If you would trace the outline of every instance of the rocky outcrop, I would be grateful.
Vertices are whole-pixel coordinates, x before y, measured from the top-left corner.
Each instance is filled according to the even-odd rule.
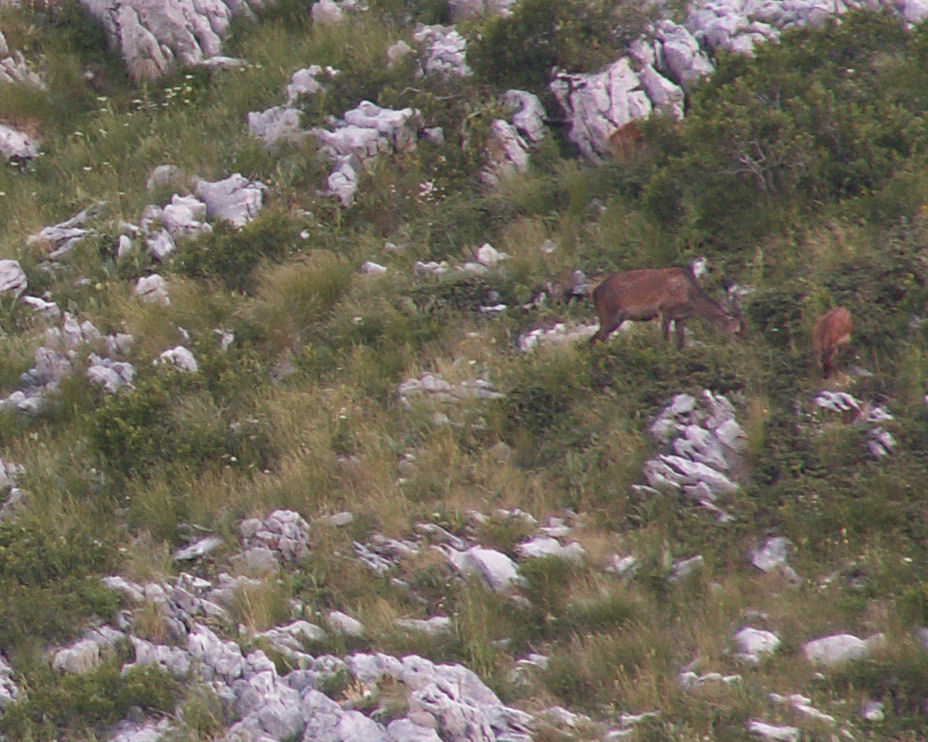
[[[584,158],[597,163],[605,161],[613,156],[613,146],[610,142],[611,136],[633,121],[646,118],[652,113],[652,103],[642,88],[639,77],[632,69],[627,58],[623,57],[601,72],[586,74],[575,74],[559,73],[550,86],[555,99],[565,112],[569,121],[568,138],[578,149]]]
[[[529,162],[529,154],[545,137],[545,112],[537,96],[518,90],[510,90],[505,95],[503,100],[506,107],[511,112],[509,120],[499,119],[493,121],[490,126],[490,132],[486,148],[488,162],[480,175],[481,180],[488,185],[493,185],[515,174],[527,172]]]
[[[81,0],[82,4],[102,25],[111,44],[119,50],[130,76],[138,82],[160,78],[180,65],[195,65],[207,63],[211,58],[220,57],[222,42],[228,34],[233,17],[253,17],[255,11],[269,4],[269,0]]]
[[[358,186],[358,170],[384,153],[403,153],[415,149],[422,120],[420,113],[412,108],[397,110],[383,108],[369,101],[363,101],[356,108],[346,112],[341,120],[336,122],[330,130],[317,127],[311,130],[321,149],[335,164],[335,169],[328,179],[328,191],[345,206],[352,205]]]
[[[466,39],[453,27],[438,25],[422,25],[417,28],[413,35],[414,41],[424,47],[421,65],[421,74],[434,75],[446,78],[472,76],[472,71],[466,61]]]
[[[65,313],[61,327],[53,327],[46,330],[45,344],[35,350],[35,365],[20,377],[25,388],[13,392],[6,399],[0,400],[0,409],[14,409],[28,414],[38,411],[46,395],[57,390],[62,380],[81,367],[92,382],[99,384],[108,392],[114,392],[131,385],[136,370],[129,362],[116,360],[112,357],[126,354],[131,347],[132,336],[120,333],[104,335],[89,321],[79,323],[70,313]]]
[[[660,454],[645,463],[644,476],[649,487],[679,489],[687,496],[716,513],[723,520],[729,517],[715,505],[717,498],[735,492],[739,487],[739,479],[743,476],[744,454],[747,443],[746,435],[736,420],[734,408],[726,398],[705,390],[700,401],[688,394],[680,394],[659,414],[648,430],[654,438],[669,447],[669,452]]]
[[[567,120],[569,139],[588,162],[601,163],[626,151],[624,128],[657,112],[679,119],[684,113],[684,92],[714,71],[714,56],[718,50],[751,56],[757,44],[776,41],[784,29],[808,25],[822,26],[826,19],[859,7],[884,7],[903,16],[907,22],[917,23],[928,16],[928,1],[924,0],[791,0],[784,2],[745,0],[702,0],[691,5],[684,23],[680,24],[666,18],[655,22],[644,35],[629,45],[628,53],[601,71],[585,74],[557,73],[550,87]]]

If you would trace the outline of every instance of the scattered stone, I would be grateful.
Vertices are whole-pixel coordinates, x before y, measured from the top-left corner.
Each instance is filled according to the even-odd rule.
[[[134,293],[141,299],[147,302],[152,302],[170,306],[170,298],[167,292],[167,287],[165,279],[160,274],[152,274],[139,278],[134,289]]]
[[[799,694],[792,694],[788,696],[784,696],[774,693],[770,693],[770,699],[776,703],[784,704],[788,704],[798,713],[806,717],[834,726],[836,721],[833,717],[820,711],[811,705],[811,699]]]
[[[453,386],[448,382],[434,374],[426,373],[419,379],[411,378],[399,385],[398,392],[402,404],[408,405],[410,397],[425,397],[442,402],[457,403],[467,399],[497,399],[503,396],[494,390],[490,382],[480,379],[462,381]]]
[[[146,182],[146,189],[149,194],[153,194],[160,190],[182,191],[186,190],[188,181],[187,177],[183,170],[178,166],[167,164],[163,164],[153,168]]]
[[[584,559],[585,551],[579,543],[572,542],[566,546],[562,545],[556,538],[548,537],[539,537],[517,545],[516,550],[523,558],[531,558],[556,557],[577,564],[582,564]]]
[[[568,138],[579,150],[584,158],[596,164],[602,163],[612,158],[615,154],[614,136],[633,121],[647,118],[652,110],[652,105],[642,87],[640,78],[630,67],[628,59],[624,56],[601,72],[581,74],[568,74],[560,71],[549,87],[559,105],[564,111],[569,123]]]
[[[416,619],[398,619],[394,622],[402,628],[416,632],[420,632],[431,636],[442,635],[450,633],[452,629],[451,619],[444,616],[434,616],[426,620]]]
[[[793,543],[787,537],[772,537],[767,539],[765,543],[752,551],[751,560],[754,566],[764,572],[769,573],[779,568],[786,566]]]
[[[679,679],[681,685],[684,689],[691,690],[695,690],[704,686],[721,684],[728,685],[733,685],[741,682],[743,678],[741,675],[736,674],[724,676],[720,673],[716,672],[712,672],[700,675],[692,671],[687,671],[680,674]]]
[[[69,254],[77,244],[92,232],[85,225],[90,221],[98,216],[106,204],[103,200],[90,205],[74,216],[58,224],[44,228],[38,232],[28,237],[26,241],[27,246],[35,247],[45,253],[47,257],[54,260]]]
[[[0,651],[0,714],[11,704],[20,699],[20,690],[14,681],[13,676],[14,676],[13,669],[4,655]]]
[[[677,395],[649,427],[649,431],[658,442],[669,444],[672,454],[660,454],[644,464],[644,476],[648,486],[658,490],[664,488],[681,490],[686,495],[714,513],[723,521],[732,518],[714,504],[719,496],[731,494],[739,489],[738,479],[744,475],[743,452],[746,446],[746,436],[734,418],[734,408],[726,398],[704,390],[700,401],[689,395]]]
[[[803,651],[807,660],[815,664],[832,667],[854,660],[865,659],[870,653],[870,642],[849,634],[840,634],[820,638],[807,642],[803,647]]]
[[[88,359],[89,365],[85,372],[88,379],[93,383],[100,385],[109,393],[114,394],[122,389],[127,387],[131,388],[135,373],[135,369],[133,365],[127,362],[115,361],[109,358],[103,358],[91,353]]]
[[[367,274],[381,275],[387,272],[387,268],[384,266],[371,261],[367,261],[361,265],[361,272]]]
[[[196,559],[211,554],[223,545],[223,540],[216,536],[208,536],[186,547],[175,552],[172,558],[176,561],[184,561]]]
[[[332,0],[318,0],[311,6],[311,13],[314,24],[321,26],[337,24],[343,20],[343,16],[342,9]]]
[[[284,510],[276,510],[263,521],[255,519],[244,520],[240,525],[240,532],[245,549],[263,547],[269,549],[281,562],[295,562],[309,553],[308,542],[309,525],[296,511]]]
[[[330,195],[336,196],[345,208],[352,204],[358,187],[358,170],[383,154],[401,154],[415,149],[422,120],[419,111],[409,108],[395,110],[383,108],[369,101],[362,101],[356,108],[346,112],[341,121],[335,121],[331,130],[318,127],[311,130],[319,145],[320,150],[336,165],[327,182]]]
[[[194,373],[198,372],[198,365],[193,355],[188,349],[181,346],[176,347],[162,352],[156,362],[167,363],[180,370],[185,372]]]
[[[667,580],[672,583],[678,581],[700,569],[704,566],[704,559],[702,555],[696,555],[696,556],[676,562],[671,568],[670,574]]]
[[[95,641],[88,639],[83,639],[76,642],[69,647],[59,650],[55,653],[52,665],[53,669],[71,674],[84,674],[98,667],[101,661],[99,645]]]
[[[739,650],[738,657],[753,664],[757,664],[766,657],[773,654],[781,645],[781,641],[777,635],[772,632],[746,627],[733,636]]]
[[[259,181],[250,181],[240,174],[236,173],[223,180],[212,182],[195,178],[194,193],[204,202],[207,217],[214,220],[219,219],[226,220],[236,227],[241,227],[251,221],[260,213],[268,188]]]
[[[29,306],[36,312],[48,318],[57,319],[62,316],[61,310],[57,303],[38,297],[30,296],[23,296],[22,301]]]
[[[18,261],[10,259],[0,260],[0,293],[10,293],[17,298],[24,292],[28,284],[27,278]]]
[[[591,336],[596,332],[598,325],[594,324],[586,325],[569,325],[565,323],[557,323],[548,329],[538,329],[532,330],[520,336],[518,340],[519,349],[523,352],[530,352],[540,345],[549,344],[559,345],[568,344],[574,344]]]
[[[756,720],[748,721],[747,728],[748,732],[771,742],[798,742],[800,735],[800,731],[797,727],[773,725]]]
[[[393,44],[388,48],[386,53],[388,62],[388,68],[392,69],[412,52],[412,48],[405,41],[399,40]]]
[[[331,631],[353,638],[362,638],[365,632],[363,625],[356,619],[344,613],[337,611],[330,611],[326,617],[326,622]]]
[[[442,77],[466,77],[472,75],[472,71],[466,61],[466,42],[464,38],[455,28],[439,25],[423,25],[418,27],[413,36],[415,42],[425,46],[424,57],[422,65],[422,73],[426,75],[436,75]]]
[[[445,547],[444,553],[452,566],[464,575],[475,575],[481,578],[496,592],[507,593],[516,585],[521,584],[522,580],[519,576],[517,566],[510,558],[498,551],[475,546],[463,551],[457,550],[450,547]]]
[[[873,723],[879,723],[884,721],[885,717],[884,713],[885,705],[881,702],[873,700],[868,700],[864,702],[861,711],[862,717],[867,721]],[[3,690],[0,690],[1,695]],[[1,706],[3,701],[0,701]]]
[[[40,153],[38,143],[25,133],[19,130],[4,124],[0,124],[0,153],[8,161],[15,163],[26,163],[36,158]]]

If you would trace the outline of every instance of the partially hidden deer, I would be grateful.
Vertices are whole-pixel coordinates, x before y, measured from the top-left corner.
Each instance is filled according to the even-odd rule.
[[[850,313],[846,308],[839,306],[829,310],[819,317],[814,326],[812,339],[813,353],[817,364],[821,366],[824,379],[829,378],[835,369],[835,359],[839,350],[850,343],[853,321]]]
[[[670,339],[670,323],[674,323],[678,348],[683,348],[685,341],[685,321],[691,317],[698,316],[711,322],[731,336],[743,336],[746,328],[739,302],[735,299],[730,313],[703,290],[691,272],[681,268],[672,267],[656,269],[642,269],[612,274],[601,282],[592,290],[591,295],[600,323],[599,330],[591,337],[591,344],[606,339],[624,320],[647,321],[659,316],[665,340]]]

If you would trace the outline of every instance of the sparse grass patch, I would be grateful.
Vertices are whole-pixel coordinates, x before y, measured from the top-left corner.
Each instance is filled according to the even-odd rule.
[[[169,672],[155,667],[135,668],[121,675],[118,662],[111,662],[87,674],[52,676],[48,670],[39,678],[33,679],[26,699],[8,706],[0,720],[0,732],[17,739],[42,739],[56,737],[59,730],[66,728],[87,738],[102,732],[104,727],[122,719],[133,705],[149,712],[167,713],[172,711],[181,693],[182,683]]]

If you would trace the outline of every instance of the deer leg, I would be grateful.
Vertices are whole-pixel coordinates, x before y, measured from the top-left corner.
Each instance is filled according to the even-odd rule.
[[[683,319],[677,319],[675,322],[675,332],[678,349],[683,349],[685,344],[685,324]]]
[[[669,317],[661,313],[661,323],[663,334],[665,341],[669,341],[670,337],[670,324],[673,320]]]
[[[591,337],[590,344],[592,345],[607,338],[613,331],[615,331],[624,320],[623,316],[620,314],[608,319],[600,318],[600,329]]]
[[[823,355],[822,360],[823,378],[828,379],[834,370],[834,366],[835,350],[831,350]]]

